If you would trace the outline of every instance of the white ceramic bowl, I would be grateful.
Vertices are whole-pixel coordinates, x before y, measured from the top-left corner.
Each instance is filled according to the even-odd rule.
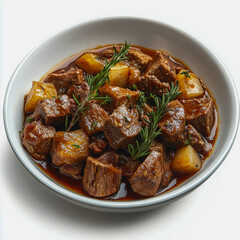
[[[188,34],[174,27],[163,23],[145,19],[122,17],[120,18],[111,18],[92,20],[69,28],[54,35],[49,39],[39,45],[28,54],[19,65],[13,74],[10,81],[5,95],[4,110],[4,122],[7,135],[12,148],[20,161],[33,176],[49,189],[61,197],[79,205],[85,207],[98,210],[114,212],[128,212],[146,210],[175,200],[185,195],[203,183],[216,170],[226,157],[234,141],[237,132],[239,117],[239,108],[236,88],[232,79],[226,68],[217,57],[200,42]],[[205,162],[201,170],[181,185],[174,189],[164,194],[155,197],[142,200],[121,202],[117,201],[108,201],[90,198],[76,194],[66,189],[54,181],[41,171],[31,159],[27,153],[23,148],[19,136],[19,130],[21,129],[23,121],[23,96],[30,89],[33,80],[38,80],[55,65],[64,59],[80,51],[101,45],[115,43],[122,43],[126,40],[135,45],[139,45],[155,49],[163,49],[173,56],[184,61],[206,84],[211,91],[217,103],[220,118],[219,133],[213,154]]]

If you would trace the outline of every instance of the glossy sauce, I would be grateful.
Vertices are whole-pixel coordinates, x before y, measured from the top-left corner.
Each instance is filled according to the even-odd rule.
[[[90,197],[92,196],[85,192],[82,186],[82,178],[76,180],[64,175],[60,173],[58,168],[52,165],[50,157],[47,161],[42,161],[33,159],[40,169],[44,172],[52,179],[60,184],[67,189],[73,192]],[[133,192],[129,185],[129,183],[123,179],[123,180],[120,186],[120,190],[115,194],[108,197],[102,198],[105,200],[115,200],[124,201],[144,199],[146,198]],[[101,51],[112,46],[111,44],[107,46],[100,46],[92,50],[88,50],[77,54],[70,57],[62,62],[52,69],[45,75],[44,75],[40,81],[44,80],[45,76],[51,72],[58,72],[62,69],[68,69],[75,66],[74,62],[83,54],[87,52],[96,53]],[[173,172],[171,181],[167,187],[162,189],[159,189],[155,196],[159,195],[172,189],[178,186],[185,181],[195,174],[182,174]],[[213,147],[217,138],[218,128],[218,113],[215,102],[214,104],[215,106],[214,112],[215,116],[215,122],[211,132],[211,136],[204,140],[208,147],[213,150]],[[138,46],[134,46],[133,48],[138,48],[143,52],[153,57],[155,53],[155,50],[150,49]],[[188,66],[179,60],[172,57],[171,56],[171,60],[177,64],[182,66],[186,69],[190,69]],[[212,151],[207,152],[209,153],[200,153],[203,162],[210,156]],[[203,87],[205,88],[205,95],[211,96],[209,91],[203,83]]]

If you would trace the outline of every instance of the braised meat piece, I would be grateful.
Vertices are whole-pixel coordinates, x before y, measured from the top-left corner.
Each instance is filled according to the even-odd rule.
[[[55,128],[48,126],[43,125],[41,121],[34,121],[30,123],[28,122],[27,122],[24,127],[21,138],[22,139],[22,143],[23,145],[32,157],[36,159],[42,160],[46,159],[46,158],[49,153],[52,143],[52,139],[54,138],[55,132],[56,134]]]
[[[81,69],[70,68],[68,71],[64,71],[64,70],[58,73],[52,73],[48,74],[44,81],[47,83],[53,83],[56,89],[57,89],[58,95],[65,94],[66,94],[72,85],[79,85],[84,79],[83,73]]]
[[[137,169],[134,173],[129,180],[132,190],[140,195],[145,196],[154,196],[159,188],[164,173],[163,164],[163,158],[162,154],[156,151],[152,151],[144,161]]]
[[[79,125],[89,136],[97,133],[102,131],[103,130],[103,126],[105,121],[108,117],[109,116],[107,112],[99,105],[95,103],[90,103],[87,107],[89,108],[85,110],[83,114],[80,115],[79,121]]]
[[[98,158],[97,160],[101,162],[109,164],[115,167],[119,166],[118,165],[119,155],[114,151],[109,151],[111,152],[107,152]]]
[[[162,94],[167,92],[167,90],[170,90],[170,86],[169,83],[165,82],[161,82],[156,76],[152,75],[144,74],[146,75],[141,76],[136,84],[138,90],[145,92],[148,96],[151,93],[155,95],[162,95]]]
[[[73,98],[73,94],[74,95],[76,99],[77,99],[79,103],[83,102],[86,98],[88,96],[89,90],[90,89],[88,84],[86,84],[88,83],[84,81],[78,85],[72,85],[70,89],[68,90],[67,95],[71,98]]]
[[[130,48],[127,54],[125,55],[128,57],[128,61],[130,64],[130,65],[135,67],[141,70],[141,71],[145,71],[144,70],[148,64],[152,59],[152,57],[144,53],[140,50],[138,49]],[[114,51],[114,49],[112,48],[109,48],[105,49],[99,54],[102,59],[106,58],[108,59],[112,58]],[[119,46],[115,46],[118,52],[120,51],[120,47]]]
[[[48,125],[57,126],[61,124],[65,121],[65,117],[70,114],[72,109],[76,108],[76,104],[74,100],[69,98],[67,95],[60,95],[59,97],[55,98],[50,98],[42,100],[39,101],[36,107],[34,114],[35,119],[37,120],[42,119],[46,125]]]
[[[172,61],[170,61],[169,56],[168,54],[158,51],[156,51],[156,53],[152,60],[147,67],[145,71],[146,74],[149,75],[155,75],[161,82],[165,82],[170,83],[175,81],[176,75],[175,69],[174,65]]]
[[[131,108],[130,111],[131,115],[138,120],[139,120],[139,116],[140,118],[139,114],[139,110],[138,112],[137,108]]]
[[[115,193],[119,190],[120,185],[122,176],[121,170],[107,163],[103,162],[100,161],[91,157],[88,157],[84,171],[83,184],[84,190],[90,195],[96,197],[105,197],[111,195]]]
[[[105,108],[111,112],[115,109],[123,104],[127,105],[125,106],[135,105],[137,102],[139,98],[139,91],[131,91],[131,90],[119,87],[107,85],[104,85],[98,89],[99,93],[103,96],[108,96],[112,99],[110,103],[106,105],[104,105]]]
[[[119,157],[119,161],[118,166],[122,171],[122,175],[127,178],[130,178],[132,175],[136,170],[139,166],[140,165],[138,160],[134,160],[134,161],[130,159],[126,156],[122,154]]]
[[[82,162],[80,162],[76,164],[65,164],[61,166],[60,167],[59,169],[60,173],[70,177],[74,179],[80,179],[81,175],[80,174],[82,170],[83,166],[83,162],[84,164],[83,160]]]
[[[64,164],[75,164],[80,162],[86,159],[89,154],[89,139],[85,132],[82,130],[74,130],[76,131],[69,132],[65,132],[61,131],[57,132],[53,140],[51,151],[50,151],[52,159],[53,164],[57,166],[60,166]]]
[[[155,151],[159,152],[163,155],[163,159],[165,155],[164,153],[164,149],[163,144],[155,140],[154,140],[150,148],[150,151]]]
[[[106,137],[110,146],[115,149],[127,147],[126,146],[133,141],[140,132],[141,128],[140,122],[131,115],[131,114],[125,105],[122,105],[116,109],[106,120],[103,127],[103,130]]]
[[[129,63],[130,61],[131,66],[133,66],[139,69],[141,70],[139,71],[144,71],[144,70],[150,61],[152,61],[152,57],[148,55],[143,53],[142,51],[135,49],[129,49],[128,53],[126,55],[128,58]]]
[[[168,110],[162,118],[158,125],[162,130],[161,129],[161,134],[162,138],[165,142],[173,147],[176,147],[181,146],[183,141],[184,141],[185,129],[185,123],[186,121],[185,116],[185,112],[183,106],[178,100],[173,100],[175,101],[171,101],[168,105]]]
[[[193,125],[197,130],[199,132],[205,136],[210,136],[211,131],[214,123],[214,107],[213,100],[208,98],[193,98],[195,99],[182,100],[181,102],[183,105],[185,110],[187,123]]]
[[[192,125],[188,124],[186,127],[186,137],[185,144],[189,144],[195,148],[198,152],[201,152],[205,150],[205,143],[201,136],[197,131]]]
[[[91,138],[91,142],[89,146],[90,153],[93,155],[97,155],[97,156],[103,153],[103,152],[107,145],[107,141],[104,135],[102,136],[96,136],[98,137],[92,136]]]
[[[141,75],[141,73],[139,69],[135,67],[130,66],[129,69],[128,84],[128,88],[132,89],[134,86],[135,85],[136,87],[137,82],[138,82]]]
[[[162,179],[162,181],[159,188],[163,188],[168,186],[170,182],[172,176],[172,172],[170,167],[170,163],[166,161],[163,161],[163,167],[164,171]]]
[[[170,56],[169,55],[169,59],[173,64],[175,68],[176,74],[177,74],[181,71],[179,70],[186,69],[186,66],[185,66],[179,62],[178,62],[175,60]]]
[[[172,170],[171,172],[169,161],[168,163],[165,151],[165,148],[162,143],[158,142],[155,140],[152,145],[150,149],[152,151],[156,151],[162,154],[163,158],[163,169],[164,173],[163,174],[162,181],[159,188],[167,187],[171,179],[172,175]]]

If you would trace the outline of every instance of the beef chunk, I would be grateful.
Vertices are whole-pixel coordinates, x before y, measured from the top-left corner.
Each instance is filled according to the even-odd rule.
[[[138,160],[133,161],[131,160],[126,156],[122,154],[121,154],[119,158],[119,163],[118,165],[119,167],[122,171],[122,175],[127,178],[130,178],[132,175],[136,170],[139,166],[140,165]]]
[[[52,159],[53,164],[57,166],[60,166],[64,164],[75,164],[80,162],[86,159],[89,153],[89,141],[88,137],[84,131],[82,130],[74,130],[76,131],[69,132],[65,132],[61,131],[57,132],[53,140],[51,151],[50,151]]]
[[[171,171],[169,162],[165,160],[167,159],[164,146],[162,143],[158,142],[155,140],[152,145],[150,149],[152,151],[156,151],[161,153],[163,157],[163,169],[164,173],[163,174],[162,181],[159,188],[167,187],[171,179],[172,175],[172,171]]]
[[[170,61],[172,62],[175,68],[176,74],[177,74],[181,71],[179,70],[186,69],[186,67],[182,64],[178,62],[170,56],[169,57]]]
[[[65,121],[65,117],[71,113],[71,109],[76,107],[76,104],[74,100],[69,98],[67,95],[62,95],[57,98],[50,98],[42,100],[39,101],[35,110],[34,115],[36,120],[41,119],[43,120],[46,125],[48,125],[57,126],[61,124]]]
[[[168,186],[172,176],[172,172],[170,167],[170,163],[166,161],[163,161],[163,167],[164,171],[161,184],[160,183],[160,188],[163,188]]]
[[[99,105],[95,103],[91,103],[86,107],[90,107],[88,109],[84,111],[84,113],[80,115],[79,121],[79,125],[89,136],[97,133],[102,131],[104,123],[106,119],[109,116],[105,110]]]
[[[46,158],[49,153],[52,143],[52,139],[54,138],[55,132],[55,128],[48,126],[43,125],[41,121],[34,121],[30,123],[28,122],[24,125],[24,129],[22,135],[22,143],[23,145],[32,157],[36,159],[42,160],[46,159]]]
[[[134,105],[136,104],[139,98],[139,91],[131,91],[131,90],[119,87],[107,85],[100,87],[98,90],[101,95],[104,96],[108,95],[108,96],[112,98],[111,102],[108,104],[103,106],[105,107],[105,108],[111,112],[115,109],[123,104],[128,105],[126,106]]]
[[[111,47],[108,47],[104,49],[99,53],[99,58],[104,60],[107,59],[111,59],[113,55],[114,51],[115,50]],[[115,47],[119,53],[120,50],[120,46],[116,46],[115,44]]]
[[[128,61],[129,61],[131,65],[141,70],[141,71],[145,71],[144,70],[150,61],[152,61],[152,57],[148,55],[143,53],[142,51],[135,49],[129,49],[128,53],[125,55],[128,57]]]
[[[136,85],[139,80],[141,73],[139,69],[135,67],[130,66],[129,69],[128,84],[128,88],[132,89],[135,84],[136,87]]]
[[[135,119],[139,120],[139,116],[140,118],[139,114],[139,110],[138,112],[137,108],[131,108],[130,111],[131,114]]]
[[[186,122],[185,116],[185,112],[183,106],[178,100],[173,100],[175,101],[171,101],[168,105],[168,110],[162,118],[160,122],[159,123],[159,128],[161,128],[162,138],[165,142],[174,147],[179,147],[177,146],[181,145],[184,140],[185,128],[185,120]]]
[[[163,144],[155,140],[154,140],[150,148],[150,151],[155,151],[160,152],[163,156],[163,158],[165,154],[164,153],[164,149]]]
[[[165,82],[170,83],[175,81],[176,75],[175,69],[174,65],[172,61],[170,61],[169,56],[168,54],[158,51],[156,51],[156,53],[153,59],[149,64],[146,69],[145,73],[149,75],[155,75],[161,82]]]
[[[88,96],[89,90],[90,89],[88,84],[85,81],[79,84],[80,85],[76,85],[70,86],[72,87],[68,90],[67,95],[71,98],[73,98],[73,94],[75,96],[79,103],[83,102],[86,98]]]
[[[198,152],[204,151],[205,149],[205,143],[201,136],[197,131],[192,125],[188,124],[186,127],[186,139],[185,144],[189,144],[188,143],[194,147]]]
[[[101,162],[91,157],[88,157],[84,171],[83,184],[84,190],[90,195],[96,197],[105,197],[111,195],[115,193],[119,190],[120,185],[122,176],[121,170],[111,165],[104,162]]]
[[[193,125],[197,130],[199,132],[204,136],[209,136],[214,123],[214,106],[213,101],[212,99],[204,98],[193,98],[195,99],[182,100],[181,102],[185,108],[186,118],[187,123]]]
[[[119,158],[119,156],[115,151],[112,151],[108,152],[99,157],[97,160],[103,163],[106,163],[111,165],[115,167],[117,167]]]
[[[91,139],[91,144],[90,142],[89,149],[91,154],[95,155],[99,156],[98,155],[102,154],[107,145],[107,141],[105,137],[104,136],[98,137],[100,136],[96,137],[94,135]]]
[[[84,78],[82,70],[73,68],[71,68],[71,69],[65,72],[66,71],[62,71],[58,73],[52,73],[48,74],[44,81],[47,83],[53,83],[56,89],[57,89],[58,95],[65,94],[69,90],[72,85],[79,85],[82,81],[83,83]]]
[[[115,149],[127,147],[126,146],[133,141],[140,132],[141,128],[141,126],[138,120],[134,118],[124,104],[120,106],[107,118],[103,127],[103,130],[106,137],[110,146]]]
[[[152,59],[152,57],[144,53],[140,50],[135,48],[130,48],[127,54],[125,55],[129,58],[128,59],[127,61],[131,63],[129,64],[141,70],[141,71],[145,71],[144,70],[148,64]],[[114,51],[114,49],[112,48],[106,48],[108,49],[104,49],[100,54],[100,57],[103,58],[108,58],[106,59],[112,58]],[[120,51],[120,46],[115,46],[118,52]]]
[[[142,91],[148,94],[153,93],[151,94],[158,95],[162,95],[164,92],[165,94],[167,90],[170,90],[170,86],[169,83],[165,82],[161,82],[156,76],[152,75],[146,75],[148,74],[141,76],[136,84],[138,90]]]
[[[76,164],[65,164],[61,166],[60,167],[59,169],[60,173],[70,177],[74,179],[80,179],[81,175],[80,174],[82,170],[83,166],[83,162],[83,161]]]
[[[151,196],[155,195],[161,183],[164,171],[163,168],[163,163],[162,154],[156,151],[152,151],[144,161],[137,169],[134,173],[129,180],[132,190],[140,195],[145,196]]]

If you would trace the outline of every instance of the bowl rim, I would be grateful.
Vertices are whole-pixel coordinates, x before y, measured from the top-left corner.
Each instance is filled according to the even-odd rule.
[[[79,204],[88,208],[105,209],[136,209],[164,203],[181,197],[193,190],[205,181],[214,173],[224,160],[228,154],[236,137],[239,123],[239,101],[236,86],[229,72],[221,60],[210,50],[199,40],[192,35],[171,24],[164,22],[143,17],[116,16],[118,17],[106,17],[96,18],[78,23],[65,28],[64,29],[53,34],[45,40],[41,42],[32,49],[22,60],[18,65],[12,75],[8,83],[4,97],[3,112],[5,132],[12,149],[17,157],[23,165],[31,174],[35,178],[46,187],[58,195],[66,199]],[[112,20],[119,21],[123,20],[153,23],[170,29],[188,38],[209,54],[216,64],[222,67],[223,71],[225,73],[228,80],[228,86],[230,87],[234,97],[235,119],[231,138],[222,154],[219,158],[211,167],[207,168],[201,176],[183,186],[176,188],[172,191],[153,197],[139,200],[127,201],[111,201],[92,198],[75,193],[65,188],[52,180],[39,169],[37,165],[32,165],[28,163],[29,159],[26,158],[18,153],[18,149],[13,143],[12,137],[10,133],[10,129],[7,112],[8,106],[9,93],[15,78],[29,56],[33,54],[36,49],[45,44],[53,38],[56,38],[66,33],[75,29],[101,22],[107,22]]]

